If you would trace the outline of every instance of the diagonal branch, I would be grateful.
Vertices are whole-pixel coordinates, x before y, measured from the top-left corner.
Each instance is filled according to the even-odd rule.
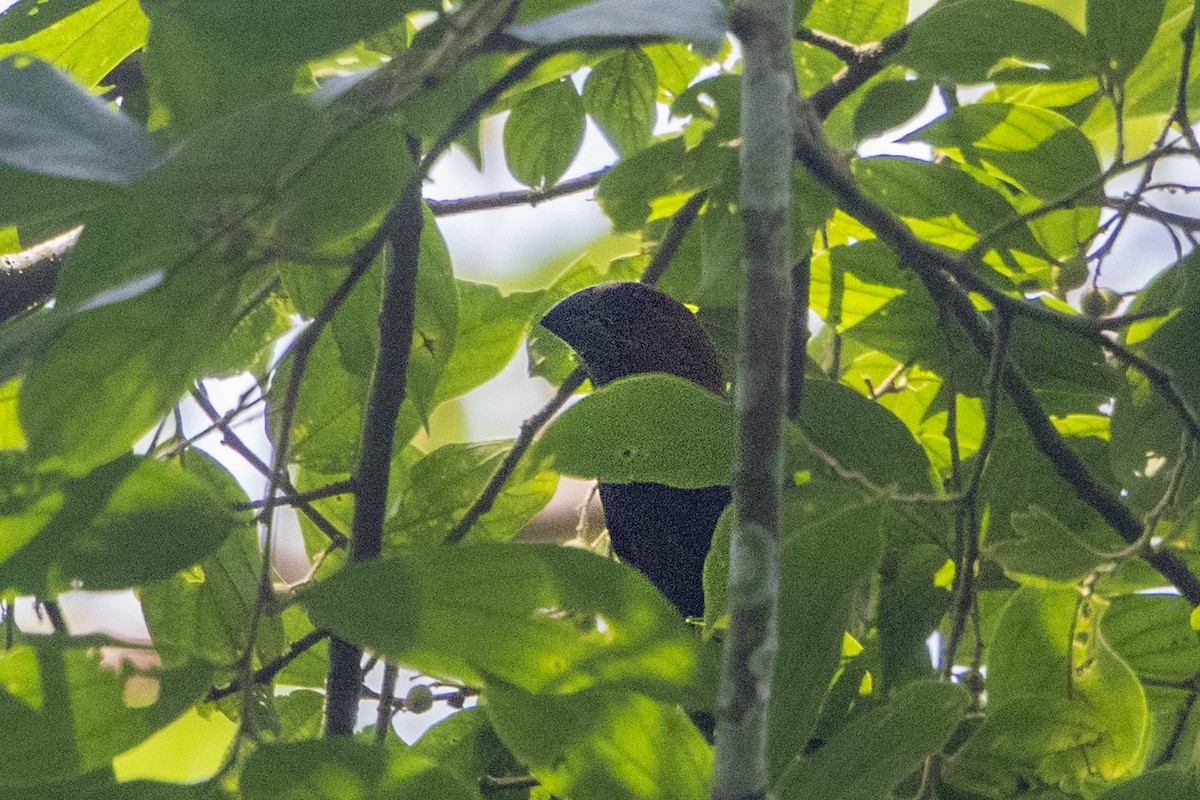
[[[904,224],[862,193],[847,170],[835,164],[811,108],[800,110],[809,120],[798,126],[795,147],[796,158],[837,197],[840,207],[872,230],[879,239],[891,247],[903,265],[915,271],[935,303],[948,309],[966,332],[976,350],[985,357],[992,350],[992,336],[970,300],[968,289],[976,292],[977,279],[968,284],[960,279],[969,274],[959,261],[915,237]],[[1036,447],[1050,462],[1058,475],[1128,543],[1138,542],[1144,529],[1140,521],[1120,499],[1092,476],[1080,457],[1068,446],[1047,415],[1036,394],[1019,370],[1010,362],[1005,365],[1002,378],[1004,388],[1032,436]],[[1200,605],[1200,581],[1175,552],[1163,551],[1144,553],[1144,558],[1194,605]],[[991,290],[990,294],[1006,298],[1002,312],[1012,307],[1029,305]]]

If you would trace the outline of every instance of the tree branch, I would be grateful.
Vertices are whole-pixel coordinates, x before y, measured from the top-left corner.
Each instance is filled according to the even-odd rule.
[[[741,178],[739,205],[744,225],[745,274],[740,305],[735,407],[738,415],[740,439],[733,483],[733,501],[736,511],[730,548],[728,586],[730,621],[725,637],[717,697],[713,800],[746,800],[769,797],[769,705],[778,644],[780,509],[783,481],[782,431],[788,414],[789,386],[788,353],[793,296],[791,283],[790,224],[792,159],[789,143],[793,137],[795,95],[791,40],[793,4],[790,0],[746,0],[735,8],[733,28],[743,46]]]
[[[992,348],[992,334],[985,326],[967,294],[967,289],[982,293],[990,300],[997,295],[1000,311],[1019,311],[1029,305],[987,287],[979,288],[982,281],[973,278],[959,261],[915,237],[905,225],[863,194],[847,170],[836,165],[811,108],[800,110],[813,121],[799,126],[795,140],[796,156],[837,198],[840,207],[869,228],[898,255],[900,263],[916,272],[937,305],[948,308],[968,335],[977,351],[985,357]],[[1139,540],[1144,529],[1134,514],[1111,492],[1091,476],[1082,460],[1065,442],[1042,407],[1033,389],[1010,361],[1003,371],[1003,386],[1031,434],[1036,447],[1048,459],[1058,475],[1124,539],[1131,544]],[[1144,558],[1194,605],[1200,604],[1200,582],[1180,557],[1171,551],[1145,552]]]
[[[19,252],[0,256],[0,324],[28,309],[43,304],[53,295],[59,262],[73,248],[83,228],[77,227],[64,233]]]
[[[380,343],[364,420],[359,463],[355,472],[355,499],[349,555],[352,564],[377,558],[382,551],[383,531],[396,419],[406,396],[406,378],[413,333],[413,324],[423,216],[419,183],[410,182],[405,194],[389,215],[396,224],[387,225],[391,256],[385,278],[379,323]],[[361,648],[335,635],[330,641],[330,664],[327,678],[324,728],[326,736],[349,736],[354,734],[361,683]]]

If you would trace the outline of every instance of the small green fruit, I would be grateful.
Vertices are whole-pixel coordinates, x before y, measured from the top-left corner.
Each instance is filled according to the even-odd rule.
[[[1094,318],[1109,316],[1115,312],[1121,303],[1121,296],[1112,290],[1105,288],[1091,288],[1084,292],[1080,299],[1080,308],[1085,315]]]
[[[425,713],[432,708],[434,699],[433,694],[429,686],[425,685],[416,685],[411,687],[404,700],[404,705],[405,709],[412,713],[419,714]]]
[[[1055,293],[1063,293],[1082,287],[1089,277],[1089,272],[1086,259],[1078,255],[1065,262],[1052,268],[1051,273]]]

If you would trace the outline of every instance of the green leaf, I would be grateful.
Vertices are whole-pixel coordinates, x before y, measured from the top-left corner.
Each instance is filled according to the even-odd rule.
[[[1150,771],[1121,783],[1098,796],[1098,800],[1141,800],[1158,797],[1175,797],[1180,798],[1200,795],[1200,783],[1194,773],[1184,769],[1173,767],[1165,767]]]
[[[650,215],[652,201],[677,190],[677,183],[683,167],[686,148],[683,138],[673,138],[656,144],[628,158],[620,160],[601,180],[596,197],[605,213],[612,221],[617,233],[639,229]]]
[[[362,430],[362,416],[369,387],[367,378],[349,372],[331,336],[325,333],[318,340],[310,354],[294,412],[290,456],[293,462],[315,471],[327,473],[349,473],[357,463],[358,443]],[[292,361],[289,356],[280,366],[272,383],[267,409],[269,425],[273,435],[278,435],[279,407],[284,401],[286,390],[292,379]],[[405,430],[410,438],[417,428],[410,424]]]
[[[1149,49],[1162,20],[1166,3],[1162,0],[1087,0],[1087,40],[1099,71],[1110,76],[1116,81],[1124,81],[1137,66]]]
[[[227,270],[216,264],[194,263],[162,285],[132,299],[86,310],[86,304],[75,312],[63,308],[63,327],[43,351],[35,356],[21,385],[21,421],[33,455],[40,460],[52,459],[71,474],[81,474],[130,450],[135,441],[149,431],[186,390],[189,382],[197,376],[197,363],[219,348],[223,337],[232,329],[237,285]],[[88,303],[108,302],[103,293]]]
[[[951,162],[940,163],[900,157],[874,157],[856,160],[853,170],[864,191],[905,220],[916,234],[929,243],[964,251],[989,234],[991,247],[1007,256],[997,267],[1009,275],[1013,275],[1012,263],[1020,252],[1022,261],[1046,257],[1043,249],[1026,226],[1008,226],[1008,231],[1002,236],[991,235],[994,230],[1011,222],[1018,212],[1000,191],[983,183]],[[898,274],[879,275],[893,285],[903,280]],[[892,267],[894,256],[876,255],[876,260]],[[861,242],[851,250],[867,245],[883,250],[881,243]]]
[[[147,11],[153,19],[160,11],[169,10],[213,40],[227,43],[232,50],[261,59],[279,60],[295,65],[348,46],[402,20],[412,10],[440,8],[433,0],[347,0],[333,5],[321,0],[300,0],[281,6],[251,8],[236,0],[209,0],[202,7],[170,0],[146,0]]]
[[[168,112],[170,124],[165,132],[177,140],[202,129],[208,123],[267,98],[289,95],[295,80],[295,64],[275,58],[260,49],[241,49],[229,38],[218,35],[207,19],[191,19],[197,8],[188,4],[169,4],[163,0],[145,3],[144,11],[151,21],[144,70],[155,102]],[[255,18],[261,20],[270,15],[264,14]]]
[[[988,554],[998,562],[1010,578],[1029,585],[1051,588],[1057,585],[1075,585],[1089,574],[1110,561],[1075,535],[1073,531],[1045,510],[1033,505],[1027,512],[1015,512],[1011,517],[1012,525],[1019,538],[1004,539],[988,546]]]
[[[887,553],[880,569],[880,595],[877,616],[885,691],[908,682],[929,676],[932,671],[928,642],[931,633],[936,630],[949,605],[950,593],[946,586],[938,584],[939,577],[950,562],[944,548],[930,542]]]
[[[118,670],[104,664],[99,650],[64,647],[59,639],[40,641],[37,647],[24,646],[0,653],[0,714],[6,722],[0,729],[0,749],[4,754],[4,768],[0,773],[0,787],[11,793],[13,788],[81,775],[110,765],[113,757],[142,741],[180,715],[206,692],[212,676],[206,667],[195,664],[173,670],[138,665],[145,661],[130,659]],[[48,752],[56,753],[53,759],[46,758]]]
[[[933,88],[933,82],[927,79],[918,78],[913,80],[894,80],[881,82],[870,88],[854,112],[853,121],[853,133],[855,138],[861,140],[904,125],[926,106]]]
[[[414,169],[405,142],[403,129],[395,119],[383,118],[339,137],[331,144],[324,138],[325,124],[303,133],[293,160],[304,165],[299,177],[291,181],[279,205],[279,224],[272,236],[294,252],[345,257],[367,239],[388,208],[396,202]],[[256,152],[262,145],[241,150]],[[372,231],[362,230],[370,224]]]
[[[664,705],[634,692],[595,688],[567,696],[551,696],[528,693],[500,681],[489,681],[484,693],[484,705],[501,739],[551,794],[584,800],[700,800],[709,797],[712,766],[712,751],[680,707]]]
[[[906,137],[906,141],[926,141],[956,160],[974,165],[982,164],[992,175],[1016,185],[1032,195],[1047,201],[1058,200],[1089,184],[1095,187],[1072,201],[1077,204],[1099,199],[1100,164],[1092,144],[1084,134],[1066,118],[1051,110],[1003,103],[981,103],[961,107]]]
[[[503,293],[495,286],[458,280],[458,331],[454,349],[442,373],[433,402],[438,403],[461,396],[499,374],[516,353],[536,313],[546,305],[546,291]]]
[[[457,711],[431,727],[413,745],[412,750],[416,755],[431,759],[465,781],[478,781],[480,775],[501,775],[516,767],[515,761],[497,737],[484,708],[478,706]]]
[[[845,3],[838,0],[814,0],[805,20],[805,25],[856,44],[865,44],[878,41],[901,26],[905,21],[907,10],[907,0],[858,0],[852,3]],[[802,2],[798,4],[801,8],[806,4]]]
[[[1012,0],[963,0],[949,4],[939,4],[914,22],[904,47],[890,60],[913,68],[925,77],[935,80],[945,77],[960,83],[979,83],[990,79],[1040,81],[1069,80],[1091,74],[1091,59],[1084,36],[1057,14],[1034,5]]]
[[[129,55],[145,45],[148,24],[136,0],[104,0],[83,4],[55,2],[48,9],[45,0],[26,12],[28,20],[36,19],[43,27],[18,41],[7,38],[3,30],[15,31],[21,29],[22,25],[0,26],[0,40],[12,44],[0,44],[0,58],[14,54],[42,59],[65,71],[89,89],[97,86],[108,73]],[[22,12],[18,7],[6,9],[0,20],[19,19]],[[79,9],[59,20],[52,19],[55,14],[82,5]]]
[[[389,541],[406,545],[432,545],[440,543],[478,497],[495,471],[511,449],[512,440],[498,442],[456,443],[444,445],[415,463],[406,475],[402,489],[394,502],[398,511],[388,520],[386,530]],[[470,534],[472,540],[490,539],[507,541],[515,537],[526,523],[549,502],[558,484],[558,474],[534,469],[528,460],[506,484],[495,499],[489,511],[474,524]]]
[[[647,374],[618,379],[585,397],[556,419],[544,432],[533,455],[534,459],[549,458],[551,467],[564,474],[596,478],[609,483],[651,482],[684,488],[698,488],[728,484],[732,464],[736,419],[731,403],[685,379],[665,374]]]
[[[0,14],[0,42],[17,42],[49,27],[88,6],[95,4],[96,0],[17,0]]]
[[[962,786],[975,788],[981,780],[1000,787],[1037,780],[1070,792],[1092,779],[1115,780],[1140,767],[1144,755],[1147,714],[1146,696],[1135,675],[1096,632],[1106,604],[1099,597],[1084,598],[1074,589],[1039,590],[1024,586],[1013,595],[998,624],[989,646],[988,672],[989,720],[958,755],[952,773],[962,772]]]
[[[1139,676],[1164,681],[1187,681],[1200,670],[1200,645],[1189,622],[1192,609],[1187,601],[1179,596],[1131,594],[1113,597],[1100,622],[1100,630],[1105,640]]]
[[[892,797],[892,791],[919,766],[927,756],[939,753],[958,727],[970,698],[962,688],[950,684],[926,681],[909,685],[896,693],[887,705],[859,715],[811,757],[799,759],[776,783],[774,794],[782,800],[820,797],[824,800],[861,800]]]
[[[893,487],[908,493],[928,493],[932,491],[930,464],[924,451],[904,424],[894,414],[846,386],[826,381],[805,380],[800,419],[800,427],[811,444],[834,458],[845,468],[859,472],[881,488]],[[811,463],[824,469],[824,462],[798,448],[797,453],[800,463]],[[870,447],[862,447],[862,431],[872,431],[873,440]]]
[[[843,638],[856,592],[879,563],[882,546],[880,504],[857,504],[830,512],[818,507],[816,519],[806,500],[808,493],[800,490],[789,491],[784,513],[786,537],[781,556],[780,627],[770,711],[771,741],[770,763],[772,775],[779,778],[798,755],[802,753],[816,724],[820,706],[836,670],[841,655]]]
[[[653,62],[639,48],[629,47],[602,61],[593,68],[585,83],[582,97],[584,110],[594,119],[616,151],[624,157],[641,150],[651,143],[656,119],[656,96],[658,80]]]
[[[689,47],[678,42],[658,45],[648,45],[641,48],[653,65],[659,86],[666,92],[672,95],[679,95],[691,84],[706,61]]]
[[[464,783],[432,761],[405,750],[390,751],[346,738],[325,738],[311,741],[265,744],[257,748],[246,764],[238,784],[243,800],[276,800],[280,798],[303,798],[307,800],[348,800],[352,798],[387,798],[391,800],[417,800],[434,797],[450,800],[471,800],[479,795]]]
[[[811,262],[810,308],[838,331],[844,331],[883,308],[890,300],[905,293],[904,284],[912,285],[912,280],[897,269],[898,262],[892,250],[876,240],[869,240],[849,247],[840,245],[815,255]]]
[[[154,166],[157,160],[156,148],[142,127],[121,114],[113,112],[100,100],[91,96],[76,83],[48,64],[35,60],[21,67],[10,57],[0,62],[0,162],[30,172],[124,186],[130,184]]]
[[[212,555],[191,569],[141,588],[138,594],[155,649],[167,666],[175,666],[198,658],[219,667],[232,668],[245,651],[249,639],[245,623],[254,613],[262,564],[256,531],[248,530],[228,538]],[[264,664],[282,651],[283,634],[278,617],[268,614],[261,619],[256,644],[260,659]]]
[[[509,26],[504,32],[533,45],[548,46],[570,42],[612,38],[651,41],[662,38],[680,39],[692,41],[702,54],[712,56],[720,49],[727,27],[726,8],[720,0],[594,0],[531,22]]]
[[[51,520],[22,546],[0,563],[0,585],[43,596],[74,584],[91,589],[113,589],[129,587],[164,578],[197,562],[218,547],[246,518],[234,512],[205,479],[185,472],[175,464],[129,455],[101,467],[84,478],[63,482],[61,504]]]
[[[504,153],[510,170],[516,179],[533,188],[553,186],[564,174],[576,155],[583,140],[585,128],[584,105],[568,77],[546,83],[521,95],[505,123],[504,134]]]
[[[475,686],[491,675],[533,692],[555,694],[576,692],[591,686],[624,686],[672,699],[695,675],[694,641],[672,606],[636,570],[579,550],[541,545],[477,544],[435,549],[407,558],[376,561],[348,567],[304,595],[303,602],[315,624],[429,675],[457,678]],[[393,598],[385,607],[371,600],[382,596]]]

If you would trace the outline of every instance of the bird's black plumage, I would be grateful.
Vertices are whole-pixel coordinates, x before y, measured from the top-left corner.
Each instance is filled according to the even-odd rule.
[[[724,378],[716,351],[690,310],[665,294],[641,283],[613,283],[590,287],[565,298],[546,314],[541,324],[572,347],[586,366],[594,385],[601,386],[622,376],[659,371],[682,377],[718,394],[724,391]],[[600,494],[613,547],[619,558],[639,569],[685,616],[703,615],[702,571],[717,519],[730,500],[730,488],[723,486],[689,489],[637,482],[620,484],[600,483]]]

